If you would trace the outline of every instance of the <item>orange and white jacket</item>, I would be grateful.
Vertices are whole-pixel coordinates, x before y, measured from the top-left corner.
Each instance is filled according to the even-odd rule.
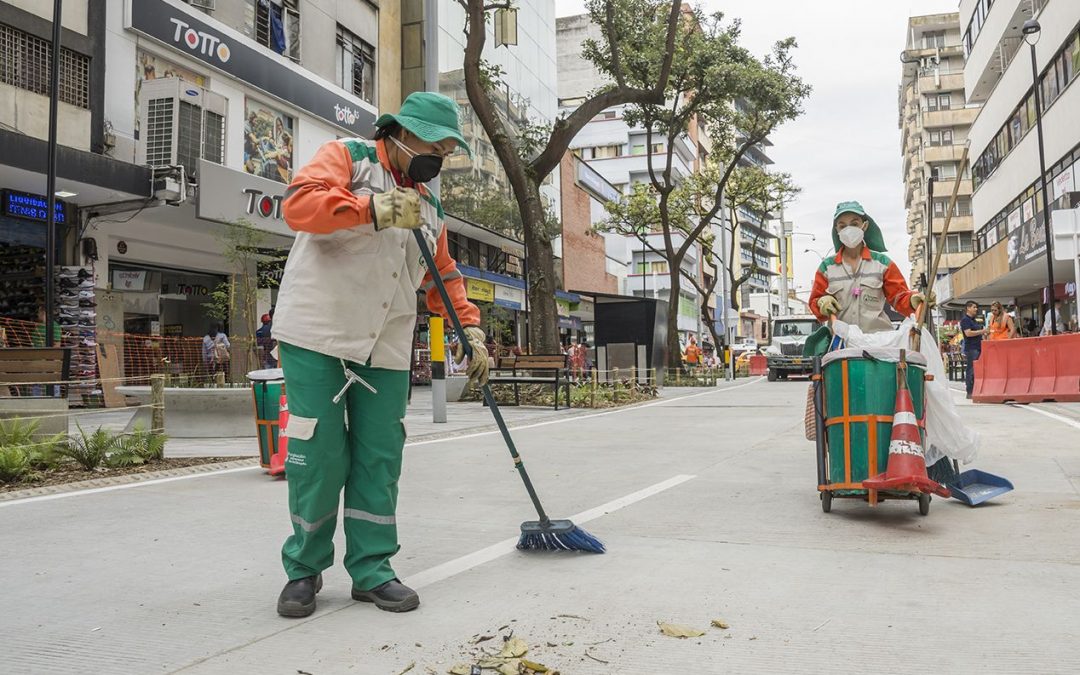
[[[825,295],[833,295],[841,308],[836,318],[844,322],[859,326],[864,333],[892,330],[892,323],[884,311],[886,302],[902,315],[909,316],[914,313],[911,302],[914,291],[910,290],[900,270],[886,255],[863,246],[861,259],[858,268],[854,271],[848,270],[843,261],[842,252],[838,252],[833,258],[823,260],[816,273],[809,301],[810,310],[822,322],[828,321],[818,308],[818,300]]]
[[[395,182],[382,140],[346,139],[324,143],[309,163],[299,170],[284,196],[283,213],[287,225],[298,233],[287,260],[276,307],[273,338],[326,355],[386,369],[409,370],[416,316],[416,291],[425,287],[429,309],[449,318],[411,231],[392,227],[376,231],[370,215],[371,195],[393,189]],[[463,325],[479,325],[479,310],[467,300],[464,281],[448,251],[443,211],[439,200],[426,186],[420,185],[422,230]]]

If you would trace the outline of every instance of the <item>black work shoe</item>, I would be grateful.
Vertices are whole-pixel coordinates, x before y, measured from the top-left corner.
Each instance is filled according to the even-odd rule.
[[[303,618],[311,615],[316,610],[316,594],[322,589],[322,575],[317,575],[289,581],[285,586],[278,598],[277,611],[280,616],[294,618]]]
[[[354,586],[351,595],[354,600],[366,602],[373,602],[378,609],[394,612],[407,612],[416,609],[420,603],[418,594],[395,578],[368,591],[363,591]]]

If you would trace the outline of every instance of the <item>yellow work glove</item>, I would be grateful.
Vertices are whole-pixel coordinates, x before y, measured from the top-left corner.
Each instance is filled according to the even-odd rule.
[[[382,230],[393,227],[410,230],[415,230],[421,226],[420,211],[420,196],[416,189],[396,187],[387,192],[374,194],[371,199],[371,208],[375,230]]]
[[[466,372],[471,382],[481,385],[487,384],[489,370],[488,353],[485,341],[485,335],[483,330],[476,326],[465,326],[464,331],[472,350],[472,354]],[[463,343],[459,343],[455,352],[455,363],[460,365],[465,358],[465,351]]]
[[[915,293],[911,298],[912,309],[915,310],[926,300],[925,296],[921,293]],[[932,308],[936,307],[936,293],[930,292],[928,307],[932,309]]]
[[[840,306],[837,300],[832,295],[825,295],[818,299],[817,303],[820,313],[826,316],[838,314],[840,310]]]

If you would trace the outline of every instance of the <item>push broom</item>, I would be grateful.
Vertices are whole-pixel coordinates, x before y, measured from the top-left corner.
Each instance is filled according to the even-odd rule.
[[[489,384],[483,383],[482,394],[493,416],[540,520],[522,522],[517,548],[524,550],[559,550],[604,553],[606,548],[602,542],[569,520],[552,520],[547,516],[495,400]],[[425,263],[450,318],[467,358],[474,358],[472,347],[452,303],[421,229],[415,229],[414,233]]]

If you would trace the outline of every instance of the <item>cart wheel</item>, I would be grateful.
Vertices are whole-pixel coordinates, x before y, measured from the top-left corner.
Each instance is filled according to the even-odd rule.
[[[924,516],[928,515],[930,509],[931,495],[929,494],[920,494],[918,501],[919,511],[920,515]]]
[[[823,512],[828,513],[831,511],[832,493],[829,491],[824,491],[820,493],[821,503],[822,508]]]

